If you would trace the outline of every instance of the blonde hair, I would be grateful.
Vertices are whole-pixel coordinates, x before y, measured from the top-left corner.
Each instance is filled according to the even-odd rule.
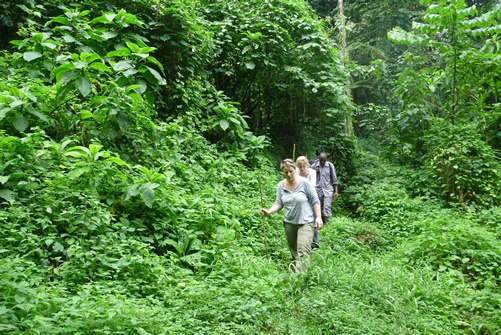
[[[296,165],[292,159],[284,159],[281,163],[280,168],[281,166],[281,170],[284,170],[284,168],[289,167],[293,167],[295,170],[296,166]]]
[[[296,162],[296,166],[300,168],[300,167],[305,166],[307,166],[309,169],[310,165],[309,162],[306,156],[301,156],[297,158]]]

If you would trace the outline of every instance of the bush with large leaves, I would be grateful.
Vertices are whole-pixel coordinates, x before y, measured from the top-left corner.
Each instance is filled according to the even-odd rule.
[[[443,121],[438,121],[428,130],[424,140],[426,151],[422,162],[430,170],[433,180],[429,180],[429,184],[435,184],[439,187],[438,191],[445,200],[459,203],[465,206],[473,206],[477,205],[485,207],[499,206],[501,202],[501,194],[498,186],[501,181],[501,167],[498,161],[494,150],[483,141],[478,131],[468,126],[462,126],[452,125]]]
[[[427,6],[422,22],[414,22],[412,31],[408,32],[398,27],[389,32],[389,38],[396,43],[411,46],[404,59],[407,68],[401,73],[395,95],[401,102],[401,111],[394,119],[396,128],[402,141],[412,144],[418,153],[422,148],[422,137],[425,131],[430,125],[429,119],[434,116],[446,119],[453,124],[467,124],[481,130],[487,142],[497,146],[499,142],[499,86],[500,67],[496,65],[500,52],[498,44],[500,5],[485,13],[480,13],[475,5],[468,7],[464,0],[447,1],[443,0],[422,0],[421,3]]]
[[[211,76],[217,89],[225,92],[231,99],[240,103],[240,108],[245,115],[250,117],[250,129],[260,132],[268,132],[283,145],[293,141],[293,137],[306,138],[325,136],[329,131],[326,126],[339,121],[348,110],[350,102],[346,95],[344,80],[337,51],[333,46],[320,22],[305,3],[293,1],[279,1],[265,2],[257,0],[249,2],[230,1],[226,2],[205,2],[201,13],[210,23],[209,29],[213,32],[216,51]]]
[[[67,9],[64,15],[54,18],[46,24],[48,29],[41,31],[24,30],[25,40],[13,42],[21,53],[13,54],[7,82],[2,84],[0,99],[0,114],[4,128],[13,127],[20,132],[27,130],[30,125],[41,125],[52,138],[59,139],[70,134],[80,136],[82,144],[89,145],[90,139],[95,138],[108,142],[112,140],[119,146],[121,138],[125,138],[128,128],[140,123],[148,129],[148,124],[143,117],[152,114],[153,92],[166,82],[159,73],[164,67],[150,54],[155,50],[144,43],[144,38],[130,31],[129,27],[144,25],[135,16],[124,11],[96,16],[87,11],[75,11]]]

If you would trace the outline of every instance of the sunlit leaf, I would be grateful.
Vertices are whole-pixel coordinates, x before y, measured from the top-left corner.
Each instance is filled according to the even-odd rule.
[[[250,70],[253,70],[255,67],[256,66],[255,63],[251,62],[246,62],[248,63],[245,63],[246,68]]]
[[[85,77],[80,77],[76,79],[76,83],[79,90],[84,97],[86,97],[91,91],[91,87],[92,85],[89,79]]]
[[[29,123],[27,119],[22,115],[18,115],[20,114],[16,115],[12,118],[12,123],[15,128],[20,132],[24,132],[27,128],[29,125]]]
[[[229,126],[229,122],[227,120],[223,119],[221,120],[220,120],[219,124],[223,131],[225,131]]]
[[[42,57],[42,53],[34,51],[28,51],[30,52],[26,52],[23,54],[23,58],[27,61],[30,62],[41,57]]]

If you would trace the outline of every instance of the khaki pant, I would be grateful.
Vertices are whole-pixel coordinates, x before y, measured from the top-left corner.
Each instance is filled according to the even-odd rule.
[[[292,224],[284,222],[284,227],[290,252],[291,252],[292,256],[296,261],[295,272],[306,272],[308,264],[310,260],[311,245],[313,240],[313,235],[315,226],[314,222],[301,225],[296,224]]]
[[[324,222],[324,224],[327,224],[329,219],[332,215],[332,211],[331,209],[333,197],[332,193],[326,196],[325,196],[322,191],[318,193],[317,192],[320,202],[320,206],[322,218]]]

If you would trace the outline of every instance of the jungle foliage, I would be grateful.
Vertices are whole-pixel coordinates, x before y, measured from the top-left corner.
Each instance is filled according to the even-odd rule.
[[[259,1],[129,0],[40,1],[19,0],[0,4],[0,48],[0,287],[0,332],[8,334],[82,334],[99,332],[111,334],[300,334],[323,333],[378,334],[454,333],[463,334],[495,334],[500,331],[501,237],[499,138],[498,8],[490,1],[473,1],[479,6],[469,8],[461,1],[403,1],[400,6],[388,1],[352,1],[345,8],[354,25],[347,31],[359,41],[351,45],[349,58],[341,59],[335,36],[338,26],[329,3],[286,0]],[[296,155],[310,155],[317,146],[328,153],[336,165],[342,192],[330,224],[320,232],[322,249],[314,253],[309,272],[300,276],[289,272],[290,258],[278,213],[265,221],[271,258],[265,258],[257,170],[263,179],[265,206],[271,205],[279,178],[276,159],[290,157],[297,142]],[[351,117],[356,121],[358,140],[344,130]]]
[[[466,1],[462,0],[424,1],[411,0],[398,3],[382,0],[378,1],[352,1],[345,4],[346,20],[339,16],[334,2],[316,1],[310,2],[319,14],[332,24],[332,28],[347,30],[347,57],[344,61],[354,102],[353,116],[355,133],[360,137],[377,137],[385,146],[390,157],[402,163],[409,163],[421,169],[422,181],[435,187],[433,191],[447,201],[456,203],[465,208],[499,206],[500,191],[495,186],[500,178],[499,153],[500,147],[499,68],[499,40],[501,6],[494,1]]]

